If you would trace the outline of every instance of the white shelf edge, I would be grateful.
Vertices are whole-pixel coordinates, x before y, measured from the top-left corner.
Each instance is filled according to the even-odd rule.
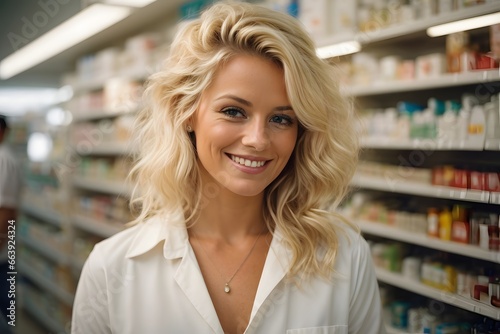
[[[426,90],[436,88],[442,88],[472,84],[478,84],[488,82],[496,81],[500,80],[500,74],[499,69],[494,69],[490,70],[482,70],[459,73],[447,73],[433,78],[409,80],[408,81],[398,80],[387,82],[373,82],[368,85],[357,85],[343,87],[342,90],[343,94],[356,97],[412,91],[419,90]]]
[[[488,251],[476,246],[449,241],[445,241],[419,234],[407,231],[381,223],[364,221],[365,220],[355,220],[355,222],[360,228],[362,232],[382,237],[400,241],[438,250],[444,251],[468,257],[487,261],[495,263],[500,263],[500,252]]]
[[[139,69],[135,68],[131,70],[124,69],[112,74],[107,77],[98,77],[87,80],[84,80],[76,82],[72,85],[73,90],[78,93],[86,92],[91,91],[102,89],[105,85],[107,81],[117,78],[121,78],[133,80],[137,80],[142,81],[147,79],[152,73],[149,72],[147,68],[141,68]]]
[[[500,11],[500,3],[496,2],[495,3],[483,4],[468,7],[448,13],[433,16],[427,19],[419,19],[394,25],[386,28],[378,29],[368,32],[360,32],[356,33],[356,40],[365,45],[380,41],[403,36],[414,33],[421,32],[432,26],[436,25],[487,14]]]
[[[494,204],[495,203],[490,203],[490,192],[468,189],[440,186],[436,186],[428,184],[406,181],[404,179],[396,178],[388,178],[384,179],[379,177],[372,177],[364,175],[356,174],[351,183],[352,186],[358,187],[366,189],[379,190],[389,192],[416,195],[429,197],[463,201]]]
[[[485,150],[494,151],[500,151],[500,139],[486,139],[485,144]]]
[[[40,322],[41,324],[52,332],[57,333],[67,333],[63,325],[58,323],[57,321],[52,319],[50,315],[46,312],[40,310],[34,306],[29,302],[23,303],[23,308],[30,314]]]
[[[82,177],[74,177],[73,182],[73,186],[83,189],[94,191],[122,196],[130,196],[133,189],[131,185],[122,182],[116,181],[112,181],[104,180]]]
[[[383,137],[365,137],[361,139],[361,145],[363,148],[380,149],[410,149],[433,150],[450,150],[465,151],[463,150],[472,151],[481,151],[487,148],[481,144],[464,141],[453,142],[434,139],[426,139],[422,138],[416,139],[395,139]]]
[[[103,109],[94,110],[84,113],[77,113],[73,114],[73,121],[78,122],[103,119],[115,117],[125,115],[131,115],[138,112],[139,107],[135,107],[133,108],[119,108],[107,109],[103,108]]]
[[[50,292],[60,300],[69,306],[73,305],[74,297],[72,294],[62,289],[57,285],[54,282],[33,270],[32,268],[22,262],[18,262],[17,265],[18,273],[24,274],[38,285],[44,289]]]
[[[37,251],[46,257],[47,257],[61,265],[67,265],[69,262],[69,257],[59,250],[53,248],[45,243],[29,237],[19,236],[19,241],[24,245]]]
[[[131,142],[121,142],[115,141],[117,142],[109,142],[90,147],[86,146],[79,147],[79,145],[72,145],[74,150],[79,154],[83,156],[92,155],[126,155],[132,153]]]
[[[500,192],[491,192],[490,195],[490,203],[493,204],[500,205]]]
[[[466,298],[457,294],[451,293],[427,286],[419,282],[410,280],[399,274],[390,272],[380,268],[375,268],[376,273],[378,280],[383,282],[403,289],[412,292],[434,299],[438,301],[470,311],[478,314],[492,318],[496,320],[500,320],[500,309],[495,308],[474,300]]]
[[[110,237],[124,229],[117,226],[111,225],[105,222],[99,222],[96,220],[85,217],[81,215],[74,215],[72,218],[73,223],[79,228],[84,230],[98,235],[104,237]]]
[[[43,208],[38,207],[37,205],[33,205],[24,201],[21,206],[21,211],[38,218],[43,220],[48,223],[60,227],[62,226],[62,219],[59,213],[51,209]]]

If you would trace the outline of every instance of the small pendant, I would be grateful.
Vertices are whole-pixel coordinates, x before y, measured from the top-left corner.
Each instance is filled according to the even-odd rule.
[[[225,293],[229,293],[231,291],[230,287],[228,283],[227,284],[226,282],[225,287],[224,289]]]

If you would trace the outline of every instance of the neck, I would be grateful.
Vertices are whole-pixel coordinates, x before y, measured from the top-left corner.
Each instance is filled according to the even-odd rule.
[[[258,235],[267,229],[262,216],[263,206],[263,195],[251,197],[238,196],[228,191],[221,191],[217,196],[207,199],[202,206],[196,224],[191,228],[197,235],[220,239],[230,242],[249,235]]]

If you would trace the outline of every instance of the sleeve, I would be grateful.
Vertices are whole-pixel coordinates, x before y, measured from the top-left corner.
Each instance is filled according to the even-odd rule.
[[[383,309],[381,303],[379,290],[374,268],[368,244],[360,235],[357,250],[353,254],[352,283],[351,300],[349,314],[349,333],[364,334],[386,334],[383,318]]]
[[[0,156],[0,207],[17,208],[20,199],[21,181],[20,169],[15,162],[9,158],[9,156],[4,157]]]
[[[98,248],[95,247],[84,264],[78,284],[73,307],[71,330],[71,334],[89,334],[87,333],[98,334],[111,333],[109,312],[108,305],[108,290],[106,278],[106,273],[101,261],[102,257],[98,255]]]

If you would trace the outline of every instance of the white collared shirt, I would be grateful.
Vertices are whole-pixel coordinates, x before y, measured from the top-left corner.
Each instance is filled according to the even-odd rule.
[[[73,309],[72,334],[88,334],[109,333],[126,334],[193,333],[197,334],[210,333],[224,334],[205,284],[193,250],[190,245],[186,229],[181,219],[169,219],[157,217],[146,223],[137,225],[119,233],[97,244],[84,265],[78,286]],[[276,231],[273,237],[258,287],[246,333],[282,334],[341,334],[346,333],[375,334],[384,333],[379,292],[368,246],[365,240],[353,231],[341,235],[335,268],[338,276],[332,283],[317,277],[299,287],[284,279],[292,253],[284,246],[280,232]],[[345,239],[346,234],[350,239],[350,243]]]

